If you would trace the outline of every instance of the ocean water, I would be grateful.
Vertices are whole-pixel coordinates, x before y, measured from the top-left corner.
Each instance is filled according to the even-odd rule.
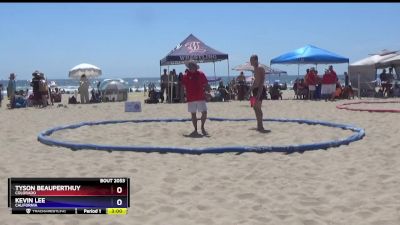
[[[159,90],[160,86],[160,77],[151,77],[135,78],[121,78],[127,82],[129,87],[136,91],[144,91],[144,85],[147,85],[152,82]],[[48,78],[49,83],[54,81],[60,89],[64,89],[66,91],[73,92],[78,89],[79,85],[79,80],[69,79],[54,79]],[[288,88],[292,88],[294,80],[298,78],[297,75],[268,75],[266,81],[267,84],[271,84],[277,81],[283,83],[287,83]],[[30,85],[30,80],[16,80],[17,90],[32,90],[32,87]],[[91,88],[97,88],[97,82],[106,79],[106,77],[102,78],[90,79],[91,84]],[[221,78],[225,85],[236,76],[219,76],[216,78]],[[0,80],[0,83],[3,84],[3,94],[7,95],[6,94],[6,89],[8,84],[8,80]],[[344,75],[338,75],[339,79],[342,84],[344,83]],[[212,82],[209,84],[213,87],[217,87],[219,82]],[[214,79],[214,77],[207,77],[210,79]],[[298,76],[302,79],[304,76]]]

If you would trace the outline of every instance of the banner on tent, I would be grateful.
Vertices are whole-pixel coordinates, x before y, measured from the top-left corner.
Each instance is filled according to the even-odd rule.
[[[181,61],[190,60],[211,60],[209,59],[217,60],[217,56],[215,55],[188,55],[186,56],[179,56]]]

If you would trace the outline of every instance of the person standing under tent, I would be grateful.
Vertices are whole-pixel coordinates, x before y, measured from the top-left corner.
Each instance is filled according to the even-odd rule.
[[[178,76],[175,69],[173,69],[172,72],[172,101],[171,101],[172,103],[177,102],[178,102]]]
[[[161,79],[160,83],[161,81],[160,87],[161,91],[160,95],[161,103],[165,102],[164,101],[164,92],[167,92],[167,97],[168,95],[168,78],[167,69],[164,69],[164,73],[165,74],[161,75]]]
[[[172,70],[171,70],[168,76],[168,80],[167,95],[167,101],[168,103],[172,103],[173,93],[173,84],[174,74]]]
[[[179,102],[182,103],[184,102],[184,88],[182,84],[183,74],[181,71],[178,76],[178,94]]]
[[[347,72],[344,72],[345,80],[345,87],[348,87],[350,84],[349,80],[349,76]]]
[[[337,78],[336,72],[334,71],[332,66],[329,66],[329,69],[325,70],[325,74],[323,75],[322,80],[321,94],[325,101],[329,100],[333,101],[335,97],[336,86]]]
[[[306,80],[306,84],[307,82],[309,92],[308,95],[308,99],[312,100],[313,98],[314,100],[314,94],[316,90],[317,78],[317,76],[315,72],[315,68],[313,66],[307,75]]]
[[[334,101],[335,97],[335,95],[336,85],[339,80],[337,76],[337,74],[335,70],[334,70],[332,65],[330,65],[328,69],[330,76],[332,85],[334,88],[334,90],[331,96],[331,100]]]

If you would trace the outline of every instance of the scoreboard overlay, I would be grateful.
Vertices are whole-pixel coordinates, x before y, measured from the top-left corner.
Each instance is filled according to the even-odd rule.
[[[11,210],[12,214],[112,214],[116,215],[121,214],[127,214],[127,210],[130,206],[130,178],[123,177],[113,178],[8,178],[8,206]]]

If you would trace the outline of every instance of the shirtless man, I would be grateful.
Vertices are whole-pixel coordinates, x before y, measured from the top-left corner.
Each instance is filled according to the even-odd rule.
[[[253,54],[250,58],[250,62],[251,64],[254,68],[255,79],[251,88],[252,92],[252,95],[256,98],[256,102],[253,107],[255,114],[257,122],[257,131],[262,132],[264,132],[269,131],[264,129],[263,124],[263,114],[261,106],[262,106],[262,101],[266,94],[266,90],[264,86],[265,76],[265,72],[264,68],[260,67],[259,68],[258,56]]]

